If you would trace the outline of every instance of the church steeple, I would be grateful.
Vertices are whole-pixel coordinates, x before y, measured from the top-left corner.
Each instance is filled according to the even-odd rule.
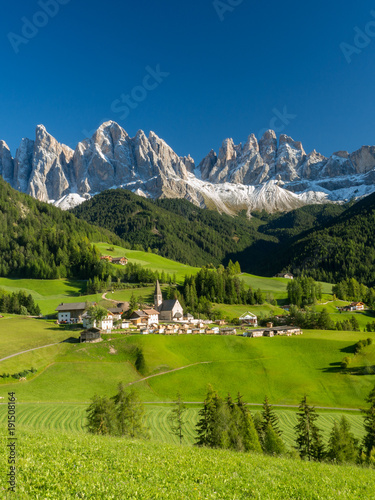
[[[162,305],[163,299],[160,285],[158,280],[157,280],[155,288],[154,298],[154,302],[155,306],[157,309]]]

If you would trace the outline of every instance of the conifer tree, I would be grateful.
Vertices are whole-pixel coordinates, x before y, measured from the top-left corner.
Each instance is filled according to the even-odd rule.
[[[363,446],[365,454],[369,458],[375,449],[375,385],[374,387],[368,396],[365,401],[370,404],[369,408],[362,410],[362,412],[364,415],[364,428],[366,433],[363,439]]]
[[[282,432],[279,428],[279,420],[276,414],[272,408],[272,405],[269,404],[269,401],[267,396],[265,396],[265,399],[263,404],[262,417],[262,423],[263,431],[264,433],[270,424],[277,435],[281,436]]]
[[[116,421],[116,415],[113,400],[106,397],[101,397],[96,395],[92,398],[92,402],[86,410],[87,416],[87,422],[86,426],[89,432],[93,434],[99,434],[103,435],[114,434],[117,428]]]
[[[279,435],[275,431],[272,425],[269,423],[266,428],[264,432],[263,443],[263,449],[264,453],[271,455],[282,455],[285,451],[285,446],[283,441]]]
[[[307,397],[304,396],[299,406],[299,411],[297,414],[298,423],[295,428],[297,434],[296,439],[296,447],[299,452],[302,459],[315,460],[322,460],[324,456],[324,448],[322,442],[319,428],[317,427],[315,423],[318,417],[314,407],[310,407],[307,403]]]
[[[182,443],[184,428],[185,425],[184,414],[186,410],[186,407],[181,398],[182,397],[179,392],[175,401],[175,406],[170,415],[169,420],[171,428],[171,432],[178,437],[180,444]]]
[[[257,431],[255,427],[253,419],[251,413],[248,409],[246,405],[243,401],[243,396],[238,392],[236,403],[239,415],[238,423],[239,433],[241,437],[244,451],[252,451],[261,453],[262,449]]]
[[[329,439],[327,456],[329,459],[338,463],[355,462],[358,457],[358,452],[357,441],[351,431],[350,425],[347,419],[343,416],[339,422],[335,421],[331,431]]]

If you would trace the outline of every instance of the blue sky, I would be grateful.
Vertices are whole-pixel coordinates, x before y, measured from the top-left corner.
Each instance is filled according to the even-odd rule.
[[[354,2],[345,0],[304,2],[293,0],[263,2],[252,0],[191,0],[184,2],[173,0],[116,0],[20,0],[3,6],[0,22],[1,75],[0,84],[0,138],[6,141],[14,154],[22,137],[34,138],[36,125],[41,123],[60,141],[73,147],[107,119],[115,120],[132,136],[139,130],[154,131],[181,155],[191,154],[198,163],[211,148],[218,150],[223,139],[232,136],[236,143],[245,141],[250,133],[260,134],[262,130],[274,127],[302,142],[307,152],[316,149],[326,155],[342,149],[352,151],[365,144],[375,145],[375,4],[371,1]],[[41,3],[49,13],[44,13]]]

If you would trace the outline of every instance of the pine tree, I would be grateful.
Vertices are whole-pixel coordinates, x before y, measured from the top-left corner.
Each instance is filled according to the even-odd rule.
[[[86,410],[87,416],[87,422],[86,426],[90,433],[104,435],[116,433],[116,414],[113,400],[106,397],[101,397],[96,395],[92,398],[92,402]]]
[[[370,404],[369,408],[362,410],[362,412],[364,415],[364,428],[366,433],[363,439],[363,446],[365,454],[369,458],[371,454],[375,449],[375,385],[374,387],[368,396],[365,401]]]
[[[146,428],[143,421],[145,412],[143,404],[140,399],[138,392],[132,389],[125,399],[124,412],[124,418],[127,422],[127,427],[128,429],[127,434],[132,438],[144,438],[148,437]]]
[[[199,412],[199,419],[196,425],[197,439],[195,444],[198,446],[212,446],[212,429],[214,418],[215,409],[214,404],[214,391],[213,387],[209,383],[206,397],[204,401],[204,406]]]
[[[339,422],[335,421],[331,431],[329,439],[327,457],[331,460],[340,463],[355,462],[358,457],[358,452],[357,441],[351,431],[350,425],[347,419],[343,416]]]
[[[180,444],[182,443],[184,428],[185,425],[184,414],[186,410],[186,407],[182,401],[180,393],[178,393],[175,402],[175,406],[170,415],[169,420],[171,428],[171,432],[178,437]]]
[[[262,449],[257,431],[255,427],[254,421],[251,414],[243,400],[242,394],[238,393],[237,398],[236,404],[238,409],[239,415],[238,423],[239,431],[242,441],[244,451],[251,451],[260,453]]]
[[[307,397],[304,396],[299,406],[299,411],[297,414],[298,423],[295,427],[297,435],[296,439],[297,449],[299,452],[302,459],[315,460],[322,460],[324,456],[324,450],[319,429],[315,423],[318,417],[314,407],[310,407],[307,403]]]
[[[285,451],[285,446],[282,439],[280,437],[275,431],[271,424],[269,423],[266,428],[264,432],[263,445],[263,449],[264,453],[271,455],[282,455]]]
[[[279,428],[279,420],[276,414],[273,410],[271,404],[270,406],[268,398],[266,395],[265,398],[263,405],[262,416],[262,422],[263,432],[265,432],[268,426],[271,425],[273,429],[278,436],[281,436],[282,432]]]

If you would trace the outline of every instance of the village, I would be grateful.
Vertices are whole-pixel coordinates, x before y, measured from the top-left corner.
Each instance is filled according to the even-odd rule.
[[[129,303],[123,302],[113,303],[114,307],[103,309],[103,313],[98,318],[95,314],[96,303],[83,302],[73,303],[62,303],[56,308],[57,314],[57,324],[62,325],[82,325],[84,330],[80,336],[80,342],[98,342],[102,340],[102,335],[114,333],[136,334],[184,335],[188,334],[195,335],[199,334],[210,335],[241,335],[249,338],[299,335],[303,333],[300,328],[293,326],[275,326],[268,322],[265,328],[258,328],[258,319],[256,315],[248,311],[239,318],[240,327],[236,328],[226,324],[225,320],[219,320],[214,323],[210,320],[195,319],[190,313],[185,313],[180,303],[177,299],[164,300],[159,281],[157,281],[154,294],[154,305],[136,310],[130,311]]]

